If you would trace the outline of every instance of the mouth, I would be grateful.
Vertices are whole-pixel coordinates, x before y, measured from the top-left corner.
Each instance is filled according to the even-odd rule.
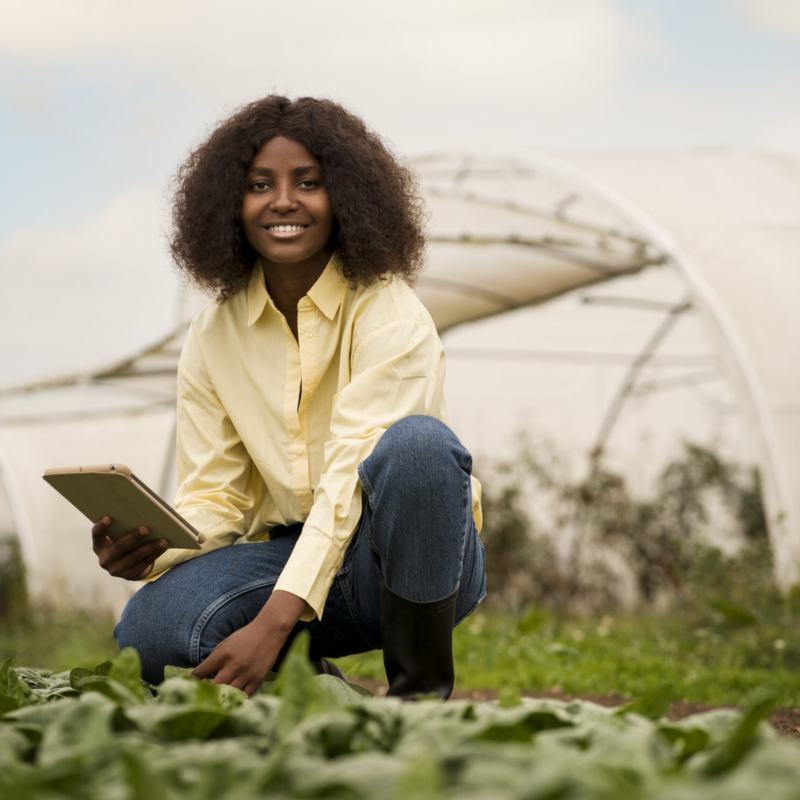
[[[273,223],[262,227],[270,234],[279,239],[289,239],[294,238],[302,234],[309,226],[304,224],[294,223]]]

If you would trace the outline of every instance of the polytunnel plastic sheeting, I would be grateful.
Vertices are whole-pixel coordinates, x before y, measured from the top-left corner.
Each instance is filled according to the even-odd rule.
[[[784,585],[797,581],[797,489],[800,485],[800,441],[798,419],[798,372],[790,349],[798,340],[798,317],[790,319],[790,304],[798,295],[798,163],[747,152],[639,156],[571,155],[561,161],[536,156],[528,162],[438,155],[417,162],[432,217],[428,270],[416,289],[441,330],[511,309],[536,304],[578,288],[668,262],[689,269],[687,279],[717,335],[719,351],[729,356],[744,399],[750,398],[766,444],[762,460],[776,552]],[[122,461],[170,501],[174,487],[174,376],[185,327],[168,340],[106,369],[90,371],[62,382],[68,387],[0,397],[0,475],[11,497],[31,578],[41,594],[86,606],[120,606],[134,586],[104,575],[90,549],[89,524],[40,478],[47,467]],[[595,178],[569,171],[569,163]],[[617,197],[606,185],[617,186]]]
[[[34,596],[57,605],[119,612],[138,585],[109,576],[100,568],[90,540],[92,523],[41,479],[45,469],[58,466],[73,466],[119,462],[126,463],[150,486],[158,486],[165,451],[173,431],[173,413],[170,408],[121,416],[113,415],[73,419],[66,423],[52,418],[47,422],[0,426],[0,476],[9,495],[27,571],[29,587]]]
[[[611,188],[605,196],[642,224],[643,232],[667,250],[690,286],[698,309],[726,363],[741,400],[760,435],[760,460],[778,581],[784,588],[800,582],[800,363],[795,355],[800,344],[800,315],[796,309],[800,295],[800,155],[722,149],[687,152],[623,154],[562,154],[563,161],[584,173],[575,179],[590,186]]]
[[[444,155],[421,159],[418,165],[432,219],[429,265],[417,289],[441,330],[466,321],[541,302],[587,284],[634,273],[662,259],[611,205],[588,192],[576,193],[565,178],[517,161]],[[86,521],[40,478],[47,467],[122,461],[170,501],[175,487],[172,415],[163,405],[165,393],[174,398],[174,375],[185,328],[180,328],[169,338],[138,355],[120,354],[121,362],[58,381],[43,381],[33,392],[0,396],[0,475],[13,497],[25,557],[36,593],[52,597],[67,595],[73,604],[95,606],[102,603],[118,610],[133,587],[103,574],[90,548]],[[198,311],[207,301],[194,296],[183,305],[188,310]]]
[[[415,163],[431,218],[427,268],[417,286],[417,293],[430,311],[440,332],[463,322],[546,301],[579,287],[636,272],[650,265],[662,263],[662,256],[607,202],[588,190],[576,191],[572,181],[549,169],[514,160],[443,155],[420,159]]]

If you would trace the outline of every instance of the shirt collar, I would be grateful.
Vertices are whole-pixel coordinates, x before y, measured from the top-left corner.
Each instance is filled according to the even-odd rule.
[[[335,250],[322,274],[307,293],[310,298],[329,320],[333,320],[341,304],[347,285],[341,271],[341,262],[339,254]]]
[[[267,303],[270,299],[266,287],[262,265],[259,258],[254,265],[247,291],[248,315],[248,327],[252,326],[261,316]]]
[[[308,292],[308,296],[329,320],[333,319],[342,301],[346,288],[346,282],[341,272],[341,261],[338,252],[334,252],[320,276]],[[267,291],[262,265],[259,258],[254,265],[247,291],[248,317],[248,328],[252,325],[261,317],[267,304],[274,305]]]

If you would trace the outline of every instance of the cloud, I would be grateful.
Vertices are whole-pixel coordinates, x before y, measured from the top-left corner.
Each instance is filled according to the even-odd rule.
[[[642,53],[659,48],[652,35],[623,13],[612,0],[498,0],[489,4],[486,0],[409,0],[391,5],[365,0],[310,0],[301,5],[232,0],[226,3],[180,0],[140,0],[136,3],[110,3],[93,0],[12,0],[0,29],[0,53],[14,61],[55,66],[115,57],[216,101],[262,95],[271,90],[330,95],[336,97],[458,98],[486,95],[549,103],[590,102],[611,92],[623,67]]]
[[[800,112],[793,115],[781,118],[767,124],[759,134],[756,142],[757,146],[773,149],[796,152],[800,151]]]
[[[46,373],[61,373],[89,367],[123,356],[159,338],[174,324],[178,290],[161,235],[163,201],[158,191],[139,187],[117,197],[102,210],[71,227],[44,224],[15,232],[0,248],[0,264],[4,287],[0,304],[0,341],[16,342],[18,346],[4,348],[0,354],[0,384],[14,383]]]
[[[123,282],[143,273],[149,273],[167,261],[164,244],[160,234],[162,228],[164,200],[157,191],[145,188],[136,188],[116,197],[102,210],[73,226],[43,225],[18,231],[5,242],[0,250],[0,260],[6,267],[5,273],[13,281],[32,281],[88,280],[112,274]],[[24,261],[25,269],[8,272],[8,268]]]
[[[800,4],[795,0],[737,0],[738,4],[748,21],[755,27],[770,32],[794,37],[800,35]]]

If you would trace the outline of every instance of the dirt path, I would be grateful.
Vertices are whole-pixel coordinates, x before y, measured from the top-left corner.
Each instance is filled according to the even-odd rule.
[[[631,700],[616,693],[571,695],[564,693],[559,686],[545,692],[520,692],[525,697],[568,701],[576,698],[596,703],[606,707],[618,707]],[[777,732],[791,738],[800,739],[800,708],[787,707],[776,709],[769,718],[770,723]],[[677,721],[696,714],[711,710],[716,707],[694,702],[679,701],[672,703],[666,715],[668,719]],[[471,699],[481,701],[496,700],[497,690],[465,690],[457,689],[453,692],[452,699]],[[377,696],[384,696],[388,688],[388,683],[372,680],[357,680],[356,682]],[[735,706],[724,706],[730,708]]]

